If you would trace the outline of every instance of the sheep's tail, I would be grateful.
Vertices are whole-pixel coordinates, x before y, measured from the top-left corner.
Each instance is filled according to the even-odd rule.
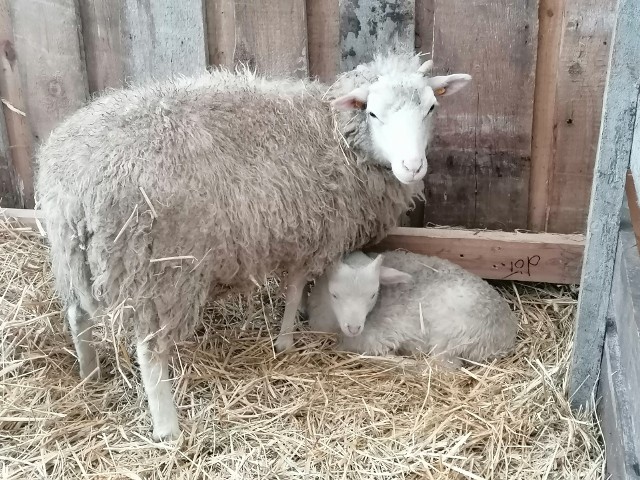
[[[60,296],[65,308],[75,304],[91,314],[97,309],[97,303],[92,294],[92,283],[91,274],[87,258],[87,247],[90,236],[85,222],[83,213],[78,211],[79,206],[62,205],[54,201],[41,202],[41,207],[44,217],[44,225],[50,247],[50,255],[56,290]]]

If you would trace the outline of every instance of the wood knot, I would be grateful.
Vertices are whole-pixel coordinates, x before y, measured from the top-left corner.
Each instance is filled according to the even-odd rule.
[[[3,47],[3,53],[5,57],[13,68],[16,58],[16,55],[13,43],[8,40],[4,42]]]
[[[48,81],[47,86],[47,92],[50,96],[59,98],[64,96],[64,87],[62,83],[59,78],[55,78]]]

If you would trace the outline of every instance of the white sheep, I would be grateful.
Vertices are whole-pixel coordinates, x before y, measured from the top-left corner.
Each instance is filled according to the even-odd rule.
[[[372,355],[431,353],[446,366],[459,367],[462,360],[481,362],[507,354],[514,347],[518,324],[506,301],[483,279],[446,260],[402,251],[390,251],[372,258],[361,252],[352,252],[332,266],[316,282],[305,302],[305,308],[311,331],[337,333],[340,338],[336,349]]]
[[[201,76],[111,92],[77,111],[56,128],[38,152],[37,198],[45,218],[55,280],[73,336],[82,377],[99,375],[96,353],[91,343],[93,318],[100,310],[124,304],[136,329],[138,359],[152,417],[155,439],[175,439],[180,431],[168,377],[168,357],[172,344],[191,335],[204,300],[252,290],[256,282],[286,274],[286,307],[276,348],[280,351],[292,346],[295,317],[305,282],[316,277],[345,252],[383,238],[419,192],[427,167],[425,150],[429,143],[432,114],[438,97],[454,93],[470,81],[469,75],[426,76],[430,61],[421,66],[418,54],[397,50],[341,76],[331,88],[317,82],[262,78],[248,71],[234,73],[219,68]]]

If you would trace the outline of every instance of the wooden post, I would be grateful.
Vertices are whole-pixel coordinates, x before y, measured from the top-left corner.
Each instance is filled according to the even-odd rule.
[[[12,162],[8,137],[6,130],[4,115],[1,107],[0,110],[0,206],[7,207],[22,207],[17,188],[17,181]]]
[[[569,394],[573,408],[582,407],[593,408],[593,397],[598,379],[602,356],[606,318],[609,305],[620,223],[620,213],[623,200],[625,175],[629,165],[638,97],[638,80],[640,76],[640,30],[637,23],[640,16],[640,3],[636,0],[618,0],[616,24],[613,36],[603,107],[603,111],[590,204],[581,286],[576,323],[576,330],[569,382]]]

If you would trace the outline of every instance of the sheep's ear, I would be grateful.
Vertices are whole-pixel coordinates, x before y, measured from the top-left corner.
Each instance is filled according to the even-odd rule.
[[[471,81],[472,77],[467,74],[453,74],[446,76],[439,76],[431,77],[428,82],[430,87],[432,88],[436,96],[446,96],[455,93],[463,88]]]
[[[433,67],[433,59],[432,61],[431,59],[426,61],[419,67],[418,72],[419,73],[426,76],[429,72],[430,73]]]
[[[332,101],[331,104],[334,108],[344,111],[355,110],[364,110],[366,107],[368,95],[368,89],[364,87],[358,87],[346,95],[337,98]]]
[[[411,282],[412,278],[410,274],[388,267],[381,267],[380,274],[380,285],[406,284]]]

